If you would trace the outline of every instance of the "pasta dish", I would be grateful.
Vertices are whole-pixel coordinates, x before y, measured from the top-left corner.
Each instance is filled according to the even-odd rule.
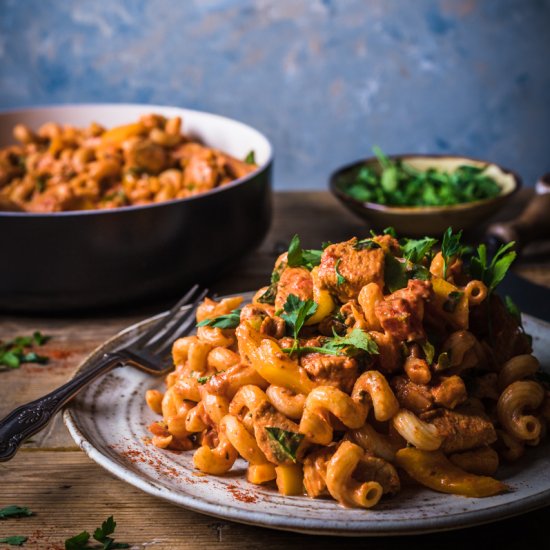
[[[148,114],[129,124],[107,129],[94,122],[87,129],[48,122],[35,131],[22,124],[15,125],[14,136],[21,144],[0,149],[0,210],[38,212],[99,209],[146,204],[184,198],[205,192],[244,176],[256,169],[253,150],[242,161],[216,149],[210,148],[181,132],[182,121],[179,116],[169,119],[157,114]]]
[[[146,404],[163,418],[149,425],[154,446],[177,451],[194,451],[193,465],[203,473],[219,476],[229,471],[240,456],[248,463],[247,480],[254,484],[274,484],[283,495],[328,496],[348,507],[373,508],[384,495],[397,495],[403,483],[415,482],[436,491],[472,497],[485,497],[508,491],[507,485],[494,477],[500,461],[513,461],[544,438],[550,419],[550,387],[531,348],[530,337],[524,332],[518,309],[508,297],[503,301],[494,291],[514,259],[513,244],[501,247],[490,261],[484,244],[475,250],[461,244],[461,234],[448,229],[439,245],[437,239],[397,239],[391,227],[382,234],[322,246],[322,250],[303,249],[297,235],[275,263],[270,285],[260,289],[246,306],[241,297],[206,298],[196,311],[197,333],[176,340],[172,352],[175,370],[166,377],[166,391],[148,390]]]

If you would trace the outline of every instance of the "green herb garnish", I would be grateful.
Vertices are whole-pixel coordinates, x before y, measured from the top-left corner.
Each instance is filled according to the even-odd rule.
[[[509,268],[516,257],[516,252],[512,250],[515,245],[513,241],[505,245],[501,245],[488,265],[487,260],[487,250],[484,244],[479,245],[477,249],[477,256],[473,256],[470,260],[470,273],[473,278],[480,280],[487,286],[489,293],[492,293],[496,287],[504,278]]]
[[[365,238],[367,239],[358,240],[353,247],[354,249],[359,250],[368,250],[372,249],[381,248],[380,244],[375,241],[371,238]]]
[[[379,353],[377,344],[368,333],[358,328],[354,328],[350,333],[343,336],[334,333],[334,336],[326,340],[322,346],[298,346],[292,349],[282,349],[286,353],[311,353],[315,352],[327,355],[341,355],[354,356],[360,353],[365,352],[371,355]]]
[[[245,163],[255,165],[256,163],[255,158],[255,154],[254,150],[251,150],[246,156],[244,160]]]
[[[420,264],[426,257],[429,261],[431,258],[431,251],[434,245],[437,244],[437,240],[429,237],[425,237],[421,239],[405,239],[400,243],[403,253],[403,257],[413,263]]]
[[[208,376],[202,376],[197,378],[197,382],[202,385],[209,381],[212,376],[212,375]]]
[[[298,335],[304,324],[316,311],[318,306],[313,300],[302,301],[297,295],[290,294],[287,298],[280,315],[285,321],[291,332],[294,339],[294,343],[292,347],[289,351],[290,354],[298,348]]]
[[[455,234],[450,226],[444,233],[441,248],[441,252],[444,262],[444,269],[443,278],[447,278],[447,270],[452,259],[456,257],[460,257],[465,249],[460,242],[462,235],[462,229]]]
[[[116,527],[116,523],[112,515],[103,522],[101,526],[96,529],[93,534],[93,539],[94,539],[103,545],[101,547],[89,545],[91,535],[86,530],[65,541],[65,550],[82,550],[94,548],[100,548],[103,550],[111,550],[129,548],[129,544],[116,542],[114,540],[111,536],[114,532]]]
[[[288,458],[295,462],[296,462],[296,454],[300,444],[304,438],[304,434],[288,431],[275,427],[266,427],[265,429],[272,444],[271,446],[277,459],[282,461]]]
[[[34,346],[43,346],[51,337],[42,335],[38,330],[31,336],[20,336],[6,342],[0,344],[0,371],[19,368],[22,363],[30,363],[45,364],[49,361],[49,357],[40,355],[33,351],[25,349]]]
[[[342,276],[338,269],[339,265],[341,262],[341,258],[338,258],[338,259],[335,264],[335,268],[336,278],[337,276],[336,282],[337,286],[340,286],[346,282],[346,280],[344,276]]]
[[[0,538],[0,543],[3,543],[14,546],[21,546],[27,541],[28,537],[24,536],[16,535],[15,536],[11,536],[3,538]]]
[[[426,361],[428,365],[432,365],[434,359],[435,353],[435,349],[433,345],[428,341],[427,340],[421,344],[425,357]]]
[[[444,206],[471,202],[494,197],[500,194],[501,190],[496,181],[485,173],[487,166],[482,167],[467,165],[463,165],[450,172],[433,168],[420,170],[405,162],[388,158],[377,146],[372,149],[378,160],[378,165],[368,166],[364,165],[343,176],[338,183],[342,190],[353,198],[362,202],[372,202],[394,206]]]
[[[0,519],[3,519],[17,517],[24,517],[33,515],[33,512],[26,507],[21,507],[17,505],[11,505],[4,508],[0,509]]]
[[[235,309],[228,314],[227,314],[203,320],[196,325],[197,327],[208,326],[215,327],[223,329],[228,329],[235,328],[239,325],[241,309]]]
[[[386,254],[384,261],[384,273],[385,285],[390,292],[392,293],[407,286],[408,280],[406,269],[406,262],[401,262],[391,254]]]
[[[294,235],[289,246],[287,256],[287,263],[289,267],[304,267],[311,271],[312,269],[320,264],[322,254],[322,250],[304,249],[302,248],[298,235]]]

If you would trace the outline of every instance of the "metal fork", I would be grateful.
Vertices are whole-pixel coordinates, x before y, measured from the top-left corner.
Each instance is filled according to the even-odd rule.
[[[169,359],[172,341],[190,332],[194,326],[194,312],[209,290],[200,291],[198,285],[194,285],[167,314],[163,315],[143,334],[123,344],[112,352],[105,353],[92,367],[77,375],[67,383],[41,398],[17,408],[0,421],[0,462],[9,460],[13,457],[24,440],[42,430],[56,413],[82,389],[100,376],[117,367],[129,365],[155,375],[163,374],[172,368]]]

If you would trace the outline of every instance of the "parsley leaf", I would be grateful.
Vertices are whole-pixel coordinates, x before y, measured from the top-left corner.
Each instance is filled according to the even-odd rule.
[[[435,353],[435,349],[433,345],[428,341],[427,340],[421,344],[425,357],[426,361],[428,365],[432,365],[434,359]]]
[[[24,536],[16,535],[15,536],[11,536],[3,538],[0,538],[0,543],[3,543],[14,546],[21,546],[27,541],[28,537]]]
[[[15,517],[21,517],[30,516],[34,513],[26,507],[21,507],[17,505],[11,505],[4,508],[0,509],[0,519],[10,518]]]
[[[19,368],[22,363],[31,363],[46,364],[49,360],[48,356],[43,356],[38,354],[33,351],[25,351],[25,349],[36,345],[41,346],[48,341],[51,337],[43,335],[37,330],[32,336],[19,336],[0,344],[0,371],[5,370]]]
[[[294,462],[296,462],[296,455],[298,447],[304,438],[304,434],[289,431],[276,427],[266,427],[265,429],[269,438],[273,442],[271,446],[277,459],[282,461],[289,457]]]
[[[450,226],[445,232],[442,240],[441,251],[444,262],[444,269],[443,278],[446,278],[449,265],[452,258],[461,255],[464,249],[460,242],[462,235],[462,229],[454,235],[452,229]]]
[[[290,351],[290,352],[295,351],[298,346],[298,335],[305,322],[316,312],[318,305],[312,300],[303,301],[296,295],[290,294],[287,298],[280,316],[284,319],[291,331],[294,339],[294,344]]]
[[[208,376],[202,376],[197,378],[197,382],[202,385],[206,383],[212,376],[212,375]]]
[[[343,336],[340,336],[336,334],[319,349],[326,350],[322,353],[330,352],[332,354],[338,354],[343,351],[345,351],[346,355],[355,355],[362,351],[366,352],[371,355],[378,354],[379,352],[377,344],[367,332],[358,328],[354,328],[350,333]]]
[[[256,164],[255,158],[255,154],[254,150],[251,150],[246,156],[244,160],[245,163],[248,164],[252,164],[252,165]]]
[[[311,271],[316,266],[320,264],[322,254],[323,250],[303,249],[302,247],[298,235],[294,235],[290,243],[287,254],[287,263],[289,267],[304,267]]]
[[[116,542],[114,540],[111,536],[114,532],[116,527],[116,523],[112,515],[102,523],[101,527],[96,528],[93,534],[93,538],[102,544],[102,550],[111,550],[129,548],[129,544]],[[98,547],[89,545],[90,539],[90,533],[84,531],[65,541],[65,550],[84,550]]]
[[[86,548],[91,535],[86,531],[84,531],[70,538],[65,540],[65,550],[82,550]]]
[[[338,270],[339,265],[341,261],[341,257],[340,259],[339,257],[335,264],[335,272],[337,277],[337,281],[336,282],[337,286],[340,286],[346,282],[346,281],[345,277],[341,275],[341,274]]]
[[[205,319],[197,324],[196,327],[208,326],[220,328],[225,329],[235,328],[239,325],[241,309],[235,309],[228,314],[218,316],[213,318]]]
[[[509,268],[516,257],[516,252],[511,249],[516,245],[513,241],[505,245],[501,245],[497,251],[489,264],[487,264],[487,250],[484,244],[479,245],[477,249],[477,256],[473,256],[470,261],[470,274],[476,279],[481,280],[487,287],[490,294],[504,278]]]
[[[426,256],[430,259],[432,247],[437,243],[437,240],[429,237],[425,237],[421,239],[404,239],[401,244],[403,255],[407,260],[417,264],[421,263]]]
[[[362,239],[357,241],[354,245],[353,248],[357,250],[366,250],[378,248],[381,248],[380,244],[375,241],[371,238],[365,238],[367,239]]]
[[[384,274],[385,284],[389,291],[392,293],[407,286],[408,280],[406,272],[406,262],[401,262],[391,254],[386,254],[384,262]]]
[[[297,347],[293,349],[283,349],[284,352],[289,353],[293,351],[300,353],[309,353],[313,352],[320,353],[327,355],[341,355],[354,356],[362,352],[366,352],[370,355],[378,354],[379,352],[377,344],[368,333],[358,328],[354,328],[348,335],[340,336],[335,333],[333,337],[329,339],[320,347],[314,346]]]

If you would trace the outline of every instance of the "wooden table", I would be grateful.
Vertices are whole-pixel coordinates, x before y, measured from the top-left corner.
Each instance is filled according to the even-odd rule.
[[[24,547],[42,549],[62,549],[64,540],[84,530],[92,530],[113,513],[117,522],[116,539],[133,544],[132,548],[170,549],[174,548],[267,549],[295,547],[355,548],[359,545],[375,549],[402,548],[403,542],[413,548],[456,549],[484,541],[501,548],[523,547],[538,540],[550,540],[545,522],[549,518],[550,507],[494,524],[454,532],[421,536],[355,540],[308,536],[252,527],[219,520],[183,509],[154,498],[113,477],[93,462],[73,443],[58,414],[47,430],[30,440],[11,462],[0,464],[0,508],[10,504],[26,505],[36,513],[32,517],[0,521],[0,538],[10,535],[27,535],[29,539]],[[100,343],[127,325],[166,308],[167,304],[159,302],[139,309],[118,311],[71,318],[52,318],[0,316],[0,340],[39,330],[53,337],[43,350],[51,359],[47,366],[28,364],[15,371],[0,372],[0,418],[19,404],[37,398],[69,379],[82,359]],[[367,233],[364,224],[349,214],[326,192],[276,193],[273,226],[263,245],[223,280],[210,287],[219,294],[249,290],[265,284],[276,256],[295,233],[299,233],[305,247],[318,247],[322,241],[336,241]],[[540,261],[525,262],[519,267],[522,272],[550,285],[550,269]],[[518,210],[530,193],[525,191],[509,212]]]

